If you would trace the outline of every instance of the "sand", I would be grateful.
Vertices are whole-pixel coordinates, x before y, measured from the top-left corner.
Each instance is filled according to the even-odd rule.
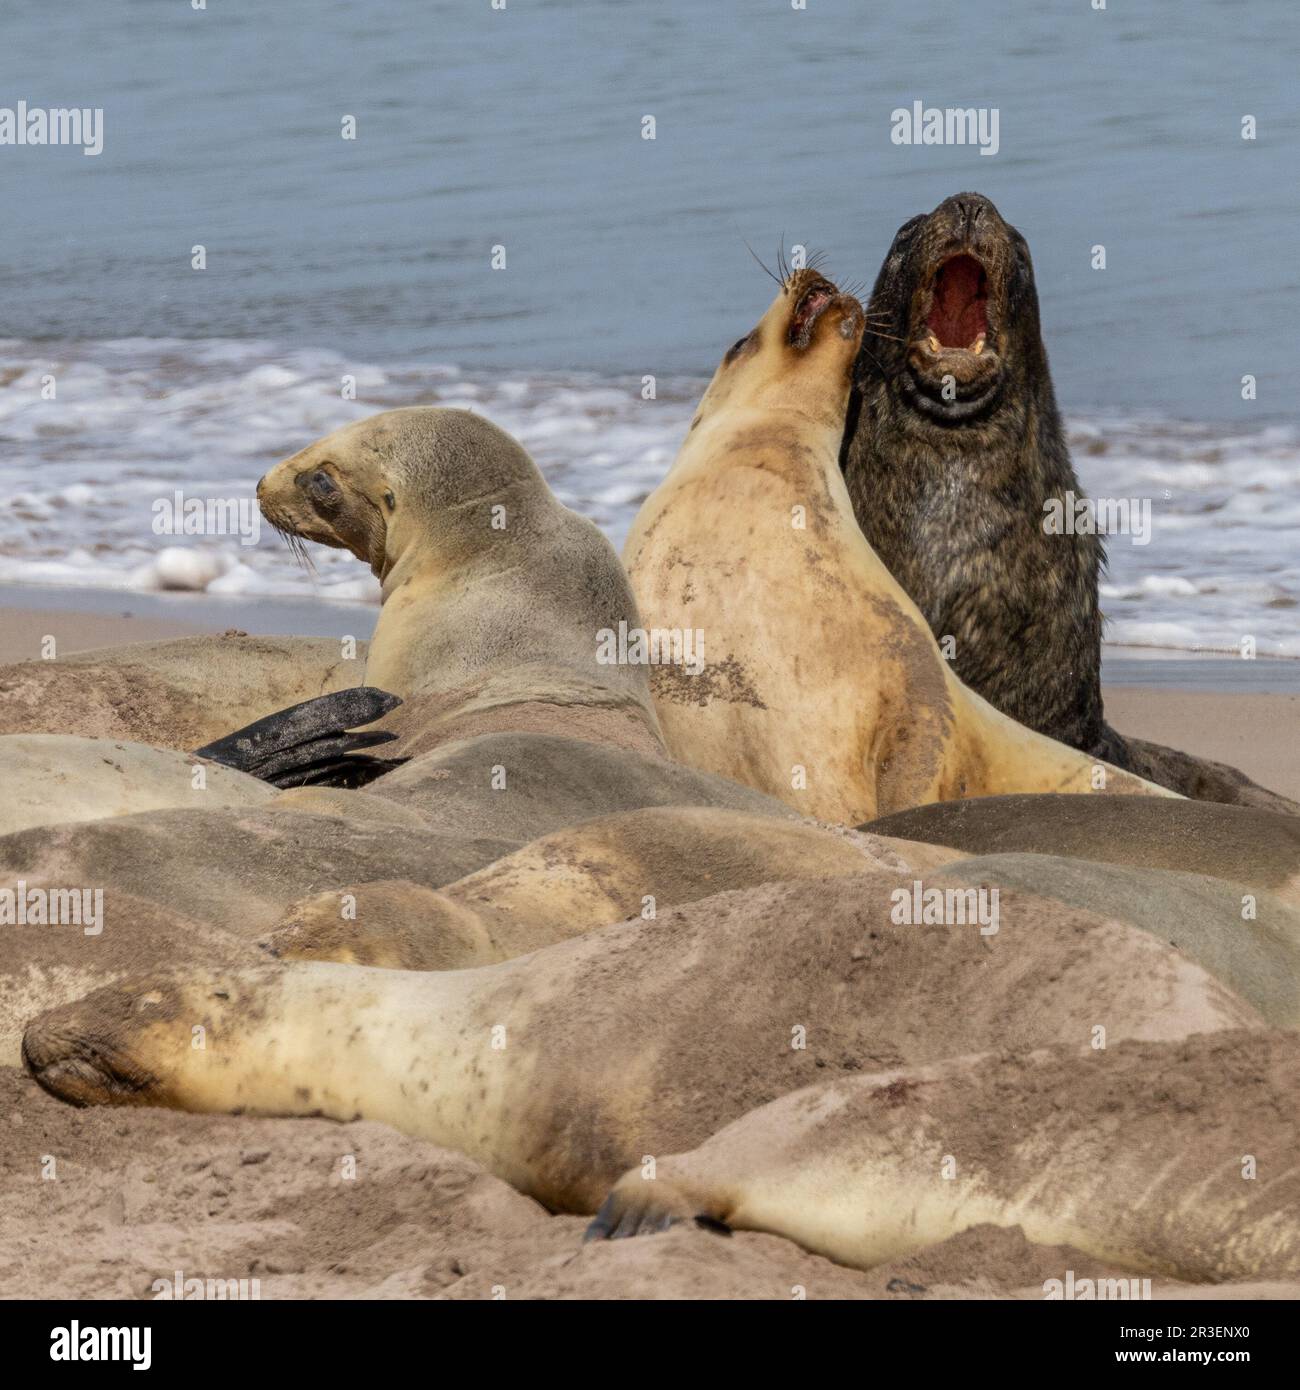
[[[376,1124],[185,1115],[156,1110],[74,1109],[51,1098],[17,1070],[0,1069],[0,1298],[154,1298],[181,1280],[244,1281],[244,1297],[276,1298],[469,1299],[574,1298],[737,1299],[850,1299],[1043,1298],[1046,1279],[1132,1277],[1068,1247],[1031,1245],[1018,1228],[977,1227],[911,1256],[865,1272],[844,1268],[776,1236],[744,1232],[724,1236],[690,1226],[631,1241],[583,1244],[584,1218],[552,1215],[467,1159]],[[1279,1283],[1204,1287],[1154,1280],[1155,1297],[1297,1297],[1300,1286]]]
[[[1223,693],[1210,691],[1124,686],[1110,686],[1103,691],[1108,722],[1125,734],[1165,744],[1235,766],[1262,785],[1293,800],[1300,800],[1300,694]]]
[[[104,613],[0,607],[0,664],[42,658],[44,644],[48,638],[54,638],[56,654],[67,654],[102,647],[187,636],[200,629],[193,624],[143,616],[128,612]]]

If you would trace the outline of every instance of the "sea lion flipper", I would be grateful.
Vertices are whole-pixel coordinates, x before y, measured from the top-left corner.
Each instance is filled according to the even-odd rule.
[[[232,767],[283,788],[312,784],[359,786],[390,770],[397,762],[357,754],[361,750],[392,741],[397,735],[389,731],[349,732],[388,714],[403,702],[399,697],[374,687],[360,686],[310,699],[261,719],[195,751],[195,755]]]
[[[721,1209],[718,1204],[693,1191],[689,1183],[649,1181],[639,1168],[621,1178],[603,1202],[584,1233],[583,1242],[621,1239],[664,1232],[673,1226],[691,1221],[701,1228],[730,1236],[731,1229],[721,1217]]]

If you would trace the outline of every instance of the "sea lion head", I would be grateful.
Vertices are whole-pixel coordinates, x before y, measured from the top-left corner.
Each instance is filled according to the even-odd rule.
[[[854,296],[842,293],[831,281],[812,268],[792,273],[756,327],[732,346],[724,356],[700,404],[692,428],[722,408],[797,409],[803,413],[842,423],[865,319],[861,304]]]
[[[940,428],[987,417],[999,405],[1009,379],[1036,379],[1043,354],[1032,262],[1025,238],[1003,219],[990,199],[975,193],[957,193],[931,212],[911,218],[898,230],[878,276],[868,308],[870,328],[858,361],[858,389],[882,380],[890,384],[899,403],[916,415]]]
[[[511,496],[512,530],[524,496],[533,504],[550,497],[535,465],[517,441],[486,419],[465,410],[419,407],[384,412],[341,428],[274,466],[257,484],[257,497],[265,519],[298,549],[304,539],[351,551],[383,580],[414,547],[453,561],[469,547],[485,548],[508,533],[484,522],[494,500]]]

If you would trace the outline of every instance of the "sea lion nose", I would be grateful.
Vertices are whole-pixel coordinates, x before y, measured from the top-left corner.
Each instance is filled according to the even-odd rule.
[[[959,243],[970,244],[980,237],[988,234],[992,225],[996,222],[996,209],[990,199],[975,192],[964,192],[950,196],[935,212],[945,214],[952,237]]]
[[[987,206],[987,201],[977,195],[971,195],[962,198],[958,203],[957,208],[962,234],[966,240],[973,240],[976,234],[978,224]]]

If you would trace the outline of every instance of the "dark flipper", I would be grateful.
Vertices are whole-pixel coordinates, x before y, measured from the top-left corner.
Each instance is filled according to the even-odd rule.
[[[229,766],[283,788],[307,785],[360,786],[388,772],[405,760],[380,759],[359,751],[395,740],[396,733],[381,731],[349,733],[354,727],[371,723],[402,704],[400,697],[363,685],[318,697],[265,717],[195,751],[195,755]]]

